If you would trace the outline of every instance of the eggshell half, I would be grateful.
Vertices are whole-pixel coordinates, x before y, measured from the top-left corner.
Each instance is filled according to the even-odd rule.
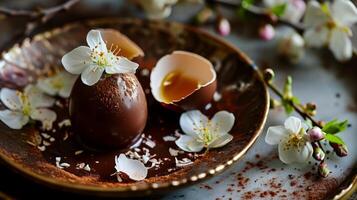
[[[112,49],[116,48],[116,47],[120,49],[120,51],[117,51],[116,55],[119,56],[123,56],[131,60],[132,59],[139,56],[144,56],[144,52],[143,51],[136,43],[131,40],[126,36],[122,34],[118,31],[114,29],[100,29],[100,32],[103,39],[106,43],[108,49]]]
[[[158,61],[156,65],[152,71],[150,78],[151,91],[155,99],[163,104],[168,104],[168,108],[178,107],[184,110],[188,110],[201,108],[211,101],[215,91],[217,87],[216,77],[216,73],[211,62],[199,55],[194,53],[183,51],[175,51],[171,54],[165,55]],[[197,79],[199,82],[199,86],[195,89],[188,95],[182,97],[181,99],[166,103],[164,101],[161,94],[161,86],[162,82],[166,75],[174,71],[179,71],[184,75]]]

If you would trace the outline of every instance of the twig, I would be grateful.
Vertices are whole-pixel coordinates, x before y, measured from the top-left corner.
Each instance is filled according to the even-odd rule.
[[[64,11],[69,9],[74,5],[80,1],[81,0],[69,0],[64,3],[53,7],[43,9],[29,10],[18,10],[1,7],[0,8],[0,14],[2,14],[8,17],[26,17],[35,18],[44,17],[49,15],[53,15],[59,12]]]
[[[0,16],[1,14],[7,17],[26,17],[29,19],[28,20],[23,31],[17,34],[10,39],[0,50],[0,52],[2,52],[7,49],[15,43],[19,42],[20,41],[34,33],[39,26],[44,24],[46,23],[51,19],[58,14],[63,11],[67,11],[68,10],[80,1],[81,0],[69,0],[64,3],[53,7],[43,9],[31,10],[17,10],[6,8],[0,7]]]
[[[235,1],[225,0],[206,0],[206,3],[211,4],[221,5],[226,7],[235,8],[242,8],[244,9],[251,14],[258,17],[262,17],[268,20],[273,23],[277,22],[278,23],[287,25],[295,29],[299,32],[303,32],[303,28],[302,24],[298,23],[292,23],[288,21],[284,20],[273,15],[269,9],[263,8],[257,6],[251,5],[247,7],[242,6],[242,2],[239,0]]]

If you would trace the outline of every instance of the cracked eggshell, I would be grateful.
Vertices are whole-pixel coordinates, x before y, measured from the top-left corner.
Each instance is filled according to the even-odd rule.
[[[103,39],[106,43],[108,49],[113,49],[118,48],[121,50],[116,53],[117,56],[123,56],[131,60],[132,59],[139,56],[144,56],[144,52],[143,51],[136,43],[131,40],[126,36],[122,34],[118,31],[114,29],[99,29],[100,32]]]
[[[210,61],[203,57],[197,54],[189,52],[183,51],[174,51],[173,53],[164,56],[158,61],[156,65],[152,71],[150,78],[150,83],[151,91],[155,99],[164,105],[169,108],[175,109],[180,108],[184,110],[188,110],[202,108],[211,101],[214,94],[217,88],[216,73],[213,66]],[[191,93],[187,95],[182,97],[181,99],[166,103],[162,97],[161,90],[161,85],[163,80],[169,73],[174,71],[179,71],[184,75],[194,78],[198,80],[199,84]]]

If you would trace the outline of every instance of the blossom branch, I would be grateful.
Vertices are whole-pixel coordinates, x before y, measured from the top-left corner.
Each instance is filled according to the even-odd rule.
[[[46,23],[55,16],[60,13],[68,10],[71,8],[81,0],[68,0],[62,4],[52,7],[43,9],[29,10],[17,10],[1,7],[0,8],[0,15],[2,15],[6,17],[27,17],[28,19],[25,27],[23,31],[17,34],[4,45],[0,50],[0,52],[4,51],[15,43],[20,41],[24,39],[26,37],[30,35],[38,28],[42,25]]]
[[[299,101],[292,93],[292,82],[289,76],[285,85],[283,91],[280,91],[277,86],[273,83],[274,73],[271,69],[266,69],[263,73],[262,77],[263,77],[266,84],[281,100],[282,104],[289,115],[292,110],[294,110],[303,118],[311,123],[312,127],[309,128],[308,135],[311,144],[313,149],[313,155],[314,159],[320,162],[318,170],[319,174],[323,177],[327,177],[330,172],[325,161],[325,151],[322,145],[321,141],[323,140],[328,141],[330,145],[333,149],[337,156],[342,157],[347,156],[347,148],[345,144],[341,138],[335,135],[345,130],[347,126],[348,122],[347,120],[343,121],[333,120],[324,124],[317,121],[312,117],[315,112],[316,106],[311,106],[310,108],[307,106],[303,106]]]

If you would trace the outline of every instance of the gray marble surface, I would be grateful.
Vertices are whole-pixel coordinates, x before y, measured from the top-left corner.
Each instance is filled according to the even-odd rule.
[[[337,63],[328,51],[308,50],[304,59],[299,63],[294,65],[284,61],[278,57],[276,50],[279,36],[290,30],[282,27],[278,29],[276,39],[266,42],[249,33],[244,25],[232,25],[232,34],[224,39],[238,47],[254,60],[259,66],[272,67],[277,74],[276,83],[281,86],[287,75],[292,75],[294,82],[294,92],[304,102],[314,101],[318,106],[318,113],[316,118],[320,120],[349,119],[351,126],[340,136],[346,141],[350,152],[347,158],[338,158],[332,152],[328,156],[328,163],[333,173],[326,179],[318,180],[308,172],[315,173],[312,168],[315,168],[314,162],[304,165],[284,165],[277,158],[277,148],[264,143],[265,128],[258,140],[244,157],[223,173],[205,182],[169,193],[162,199],[188,199],[192,200],[207,199],[289,199],[324,198],[326,193],[331,193],[340,184],[356,165],[357,157],[357,145],[355,145],[357,134],[357,59],[345,64]],[[106,1],[85,0],[75,7],[70,17],[64,14],[63,19],[72,19],[95,15],[100,16],[106,15],[142,17],[142,13],[138,13],[136,9],[131,6],[124,5],[124,1]],[[17,18],[16,23],[9,21],[1,21],[0,45],[4,44],[19,28],[24,22]],[[169,20],[183,22],[187,21],[200,7],[185,5],[176,8]],[[286,116],[282,109],[275,109],[270,112],[266,126],[282,124]],[[25,3],[18,1],[1,1],[0,5],[6,5],[17,6]],[[39,1],[26,1],[26,4],[36,5]],[[215,34],[211,26],[203,28]],[[97,12],[105,9],[105,13]],[[20,5],[25,7],[28,5]]]

